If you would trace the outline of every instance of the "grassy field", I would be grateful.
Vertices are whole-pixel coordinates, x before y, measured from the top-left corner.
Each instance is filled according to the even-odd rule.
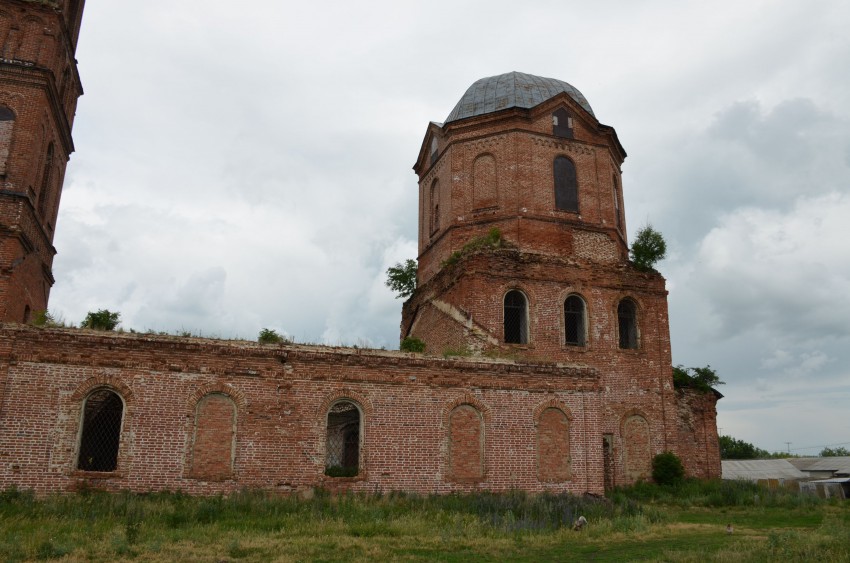
[[[431,497],[398,494],[336,497],[321,493],[308,500],[270,496],[253,491],[227,497],[195,498],[173,493],[144,495],[92,493],[35,499],[31,494],[10,490],[0,493],[0,558],[5,561],[47,560],[80,561],[336,561],[397,560],[484,561],[850,561],[850,503],[817,499],[783,491],[769,492],[744,483],[690,482],[671,488],[643,485],[616,491],[607,499],[580,498],[563,495],[532,496],[521,493]],[[582,514],[590,523],[583,532],[571,531],[571,523]],[[727,523],[735,527],[732,535],[726,532]]]

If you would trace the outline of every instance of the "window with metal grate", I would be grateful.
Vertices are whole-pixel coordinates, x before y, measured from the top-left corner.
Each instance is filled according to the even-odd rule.
[[[565,301],[564,306],[565,328],[565,341],[566,345],[581,346],[586,346],[585,313],[585,305],[583,300],[577,295],[570,295]]]
[[[635,303],[629,299],[623,299],[618,306],[619,347],[622,349],[638,349],[637,320],[637,309]]]
[[[108,389],[100,389],[89,394],[85,401],[82,431],[77,467],[81,470],[88,471],[110,472],[117,469],[118,454],[123,413],[123,402],[118,394]]]
[[[326,462],[325,473],[330,476],[343,477],[349,477],[358,475],[360,470],[361,418],[360,410],[353,402],[347,401],[339,401],[332,406],[328,413],[327,422]]]
[[[507,293],[504,300],[504,341],[507,343],[524,344],[528,343],[528,328],[527,301],[523,293],[516,290],[512,290]]]

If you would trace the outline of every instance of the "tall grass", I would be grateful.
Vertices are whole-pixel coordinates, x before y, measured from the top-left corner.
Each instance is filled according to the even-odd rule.
[[[672,488],[645,484],[615,491],[607,498],[561,494],[530,494],[520,491],[459,495],[371,494],[331,494],[319,490],[310,500],[279,496],[259,491],[245,491],[228,496],[194,497],[179,493],[115,494],[94,491],[37,498],[31,493],[11,489],[0,492],[0,561],[45,560],[49,559],[100,560],[142,558],[146,560],[339,560],[436,558],[441,560],[560,559],[567,544],[576,556],[608,552],[634,558],[635,548],[663,560],[692,560],[685,554],[696,541],[706,550],[727,554],[729,539],[724,532],[726,511],[745,514],[753,521],[751,537],[736,531],[737,551],[758,560],[802,560],[817,549],[828,556],[820,560],[841,560],[850,545],[850,503],[840,504],[781,491],[768,491],[745,483],[689,482]],[[591,522],[583,533],[569,531],[579,515]],[[781,530],[769,527],[782,515]]]

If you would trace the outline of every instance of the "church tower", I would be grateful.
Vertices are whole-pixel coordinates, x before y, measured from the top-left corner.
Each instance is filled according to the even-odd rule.
[[[4,0],[0,6],[0,153],[0,322],[28,322],[35,312],[46,310],[50,289],[53,284],[52,263],[56,251],[52,244],[66,165],[74,149],[71,132],[77,101],[82,92],[75,54],[85,0]]]

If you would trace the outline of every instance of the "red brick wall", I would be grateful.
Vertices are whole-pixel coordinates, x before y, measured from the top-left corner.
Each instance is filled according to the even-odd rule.
[[[449,416],[449,477],[453,480],[462,482],[467,481],[475,482],[481,480],[484,476],[484,443],[483,422],[481,414],[472,405],[462,404],[453,409]]]
[[[557,408],[549,407],[543,411],[539,417],[537,443],[539,479],[544,482],[561,482],[569,480],[571,476],[570,465],[570,431],[569,420],[564,412]]]
[[[62,13],[49,3],[8,0],[0,11],[0,103],[15,114],[14,124],[0,142],[0,153],[8,152],[0,178],[0,320],[22,322],[26,306],[32,311],[45,310],[53,279],[50,272],[55,251],[52,245],[66,163],[73,149],[71,130],[77,99],[82,93],[74,53],[83,2],[71,2],[70,12]],[[48,147],[52,142],[55,148],[50,169],[46,166]]]
[[[233,447],[235,442],[236,406],[232,399],[222,394],[209,394],[200,400],[196,407],[192,461],[190,473],[193,478],[205,480],[221,480],[231,476],[232,468]]]
[[[602,410],[598,377],[591,369],[490,359],[442,358],[402,353],[106,333],[69,329],[34,329],[20,325],[0,325],[0,489],[13,485],[42,492],[74,489],[82,485],[141,491],[169,489],[204,494],[233,491],[244,487],[291,491],[320,486],[361,491],[402,489],[421,493],[522,488],[530,491],[602,492],[602,453],[597,436]],[[107,388],[119,394],[125,403],[117,468],[113,473],[85,472],[76,469],[83,401],[93,390]],[[357,404],[363,416],[361,471],[356,478],[325,477],[327,413],[331,405],[344,398]],[[573,417],[569,430],[573,479],[556,483],[540,481],[538,473],[537,441],[539,412],[555,404]],[[477,478],[474,459],[460,475],[472,479],[453,479],[450,412],[464,404],[480,413],[481,473]],[[223,476],[228,414],[224,394],[236,405],[232,474]],[[476,443],[474,425],[470,427],[462,407],[457,429],[473,429],[465,444]],[[196,459],[210,459],[209,474],[196,474]]]

